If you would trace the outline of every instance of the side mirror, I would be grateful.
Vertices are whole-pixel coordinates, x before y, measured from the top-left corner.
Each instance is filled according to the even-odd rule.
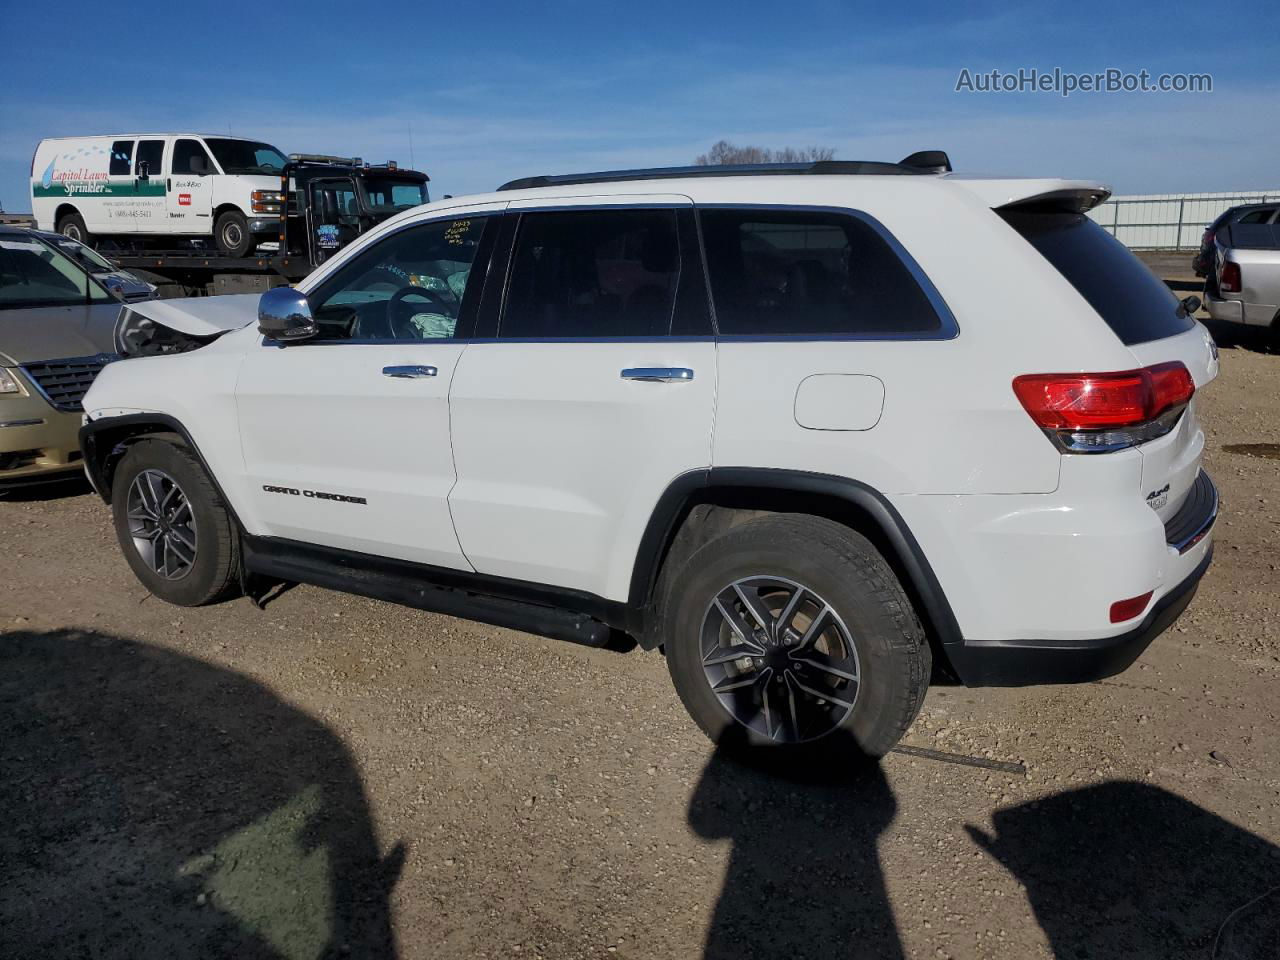
[[[149,161],[138,161],[138,178],[141,182],[145,182],[149,181]]]
[[[1193,316],[1200,308],[1202,304],[1201,298],[1195,295],[1191,295],[1181,300],[1179,306],[1179,316]]]
[[[309,304],[305,296],[291,287],[281,286],[267,291],[260,299],[258,309],[258,329],[267,338],[285,343],[305,340],[315,335],[318,328],[311,314]]]

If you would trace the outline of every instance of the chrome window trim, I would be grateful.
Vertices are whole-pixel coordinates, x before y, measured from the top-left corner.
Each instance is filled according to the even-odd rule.
[[[705,243],[702,238],[701,220],[696,215],[703,209],[733,209],[790,212],[813,212],[851,216],[867,224],[883,239],[917,283],[939,317],[938,330],[897,333],[803,334],[719,334],[704,336],[583,337],[544,338],[500,337],[408,340],[380,338],[302,341],[288,346],[355,345],[421,345],[435,343],[470,345],[496,344],[700,342],[730,343],[771,342],[781,343],[850,342],[883,342],[888,343],[949,341],[959,337],[960,328],[951,309],[915,259],[877,218],[853,207],[803,204],[733,203],[698,204],[695,200],[688,203],[672,201],[645,204],[627,202],[566,204],[549,201],[546,205],[505,207],[479,210],[473,216],[518,216],[525,213],[581,211],[604,209],[693,209],[699,234],[699,253],[703,258],[713,327],[719,331],[705,261]],[[456,218],[458,213],[439,212],[443,215],[419,219],[399,225],[379,239],[386,239],[404,230],[438,220]],[[261,346],[278,348],[286,345],[263,337]],[[315,286],[323,285],[323,277]]]

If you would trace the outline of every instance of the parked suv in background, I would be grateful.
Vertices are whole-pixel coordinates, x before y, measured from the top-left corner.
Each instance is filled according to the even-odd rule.
[[[1196,276],[1208,278],[1210,287],[1209,292],[1216,295],[1214,265],[1215,236],[1220,228],[1236,223],[1257,224],[1275,223],[1280,216],[1280,203],[1258,203],[1240,205],[1229,208],[1217,217],[1204,231],[1199,250],[1191,262]]]
[[[854,741],[865,754],[883,755],[913,722],[934,669],[972,686],[1093,680],[1122,670],[1182,612],[1209,562],[1217,495],[1200,465],[1203,442],[1193,395],[1218,373],[1209,337],[1153,275],[1081,211],[1105,199],[1108,189],[1088,181],[971,179],[939,173],[938,153],[894,164],[849,162],[628,172],[519,180],[494,193],[429,204],[387,221],[298,285],[263,295],[257,320],[187,354],[125,360],[108,368],[90,391],[82,439],[92,483],[111,504],[123,553],[141,581],[160,598],[191,606],[236,594],[247,574],[318,584],[575,641],[600,645],[619,632],[664,652],[679,696],[705,732],[786,750]]]

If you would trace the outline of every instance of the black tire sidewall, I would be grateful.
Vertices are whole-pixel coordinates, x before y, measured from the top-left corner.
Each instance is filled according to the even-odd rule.
[[[254,244],[249,230],[248,221],[244,214],[237,211],[227,211],[219,216],[215,224],[215,241],[218,248],[221,252],[229,256],[246,256]],[[223,235],[227,223],[235,223],[240,229],[242,240],[240,245],[232,246],[225,242]]]
[[[228,565],[235,561],[229,554],[231,541],[226,532],[234,533],[227,511],[218,501],[203,470],[187,451],[166,440],[144,440],[130,445],[112,479],[113,523],[122,552],[138,580],[154,595],[168,602],[183,606],[198,606],[220,596],[226,585]],[[139,554],[128,529],[127,501],[130,488],[135,478],[145,469],[160,469],[173,478],[191,504],[197,541],[196,560],[187,575],[177,580],[166,579],[151,569]]]
[[[717,743],[734,738],[749,747],[798,753],[835,750],[881,757],[905,731],[904,702],[911,700],[910,719],[919,708],[919,671],[928,666],[911,662],[926,647],[921,630],[895,576],[872,545],[853,531],[827,530],[835,524],[806,525],[804,519],[770,518],[742,524],[694,553],[668,594],[665,637],[668,665],[679,696],[699,726]],[[831,604],[847,628],[857,653],[861,678],[854,709],[832,733],[804,744],[776,744],[748,730],[732,717],[709,687],[701,663],[701,629],[708,605],[718,592],[736,580],[756,575],[785,577],[805,585]]]
[[[90,246],[91,236],[88,231],[83,217],[77,213],[65,215],[56,226],[56,230],[60,235],[68,236],[65,232],[65,227],[69,224],[74,225],[80,235],[76,237],[69,238]]]

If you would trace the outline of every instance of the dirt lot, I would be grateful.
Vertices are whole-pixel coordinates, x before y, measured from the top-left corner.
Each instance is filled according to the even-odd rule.
[[[1225,444],[1280,442],[1280,360],[1248,345],[1223,349],[1223,376],[1200,399],[1209,437],[1208,465],[1224,495],[1215,563],[1190,611],[1124,675],[1093,685],[1016,690],[934,689],[905,743],[957,755],[1024,763],[1025,775],[900,754],[855,777],[819,770],[807,783],[747,770],[717,754],[682,712],[658,655],[591,650],[303,587],[257,610],[246,600],[190,611],[149,600],[119,556],[103,505],[79,486],[0,504],[0,958],[325,957],[861,957],[1280,957],[1280,572],[1280,461],[1226,452]]]

